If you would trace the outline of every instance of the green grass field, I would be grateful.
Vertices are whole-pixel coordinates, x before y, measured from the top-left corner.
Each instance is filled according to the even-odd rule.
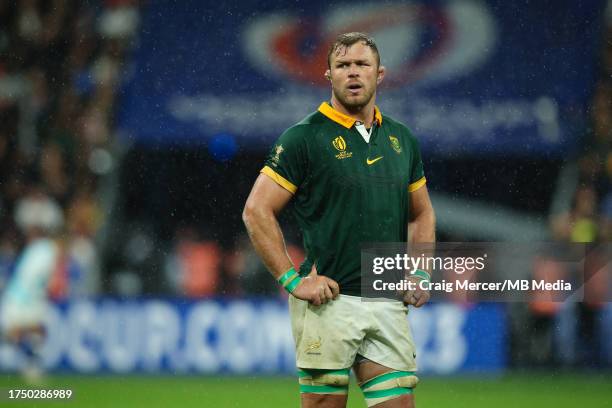
[[[50,407],[55,406],[86,407],[141,407],[145,408],[166,407],[190,408],[225,407],[297,407],[299,402],[296,379],[280,377],[205,377],[189,376],[185,377],[137,376],[122,377],[114,376],[77,376],[67,375],[48,378],[46,388],[71,388],[75,394],[72,400],[60,402],[44,401],[14,401],[0,400],[0,406]],[[491,408],[534,407],[538,408],[587,407],[591,408],[612,407],[612,374],[573,375],[566,373],[558,375],[551,373],[525,375],[513,374],[495,378],[475,377],[460,378],[456,377],[432,377],[423,379],[416,393],[418,408]],[[1,375],[0,386],[5,394],[7,388],[26,388],[18,377]],[[360,393],[353,382],[348,407],[365,407]]]

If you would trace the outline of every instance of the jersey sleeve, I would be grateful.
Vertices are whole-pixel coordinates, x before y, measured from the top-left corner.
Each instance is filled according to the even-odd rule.
[[[56,245],[47,239],[42,239],[27,246],[16,265],[12,283],[9,287],[13,295],[23,298],[23,296],[34,297],[42,291],[46,286],[53,272],[57,262],[58,251]]]
[[[304,179],[307,167],[306,152],[302,133],[294,128],[289,129],[282,134],[270,150],[261,173],[265,174],[281,186],[293,194],[297,192],[298,188]]]
[[[423,164],[420,151],[419,145],[417,139],[412,136],[411,135],[410,139],[412,154],[412,159],[410,175],[410,182],[408,188],[410,192],[416,191],[424,185],[426,184],[426,179],[424,173]]]

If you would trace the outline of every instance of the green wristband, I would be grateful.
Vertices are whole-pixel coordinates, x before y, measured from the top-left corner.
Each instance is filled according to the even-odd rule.
[[[424,270],[418,269],[417,270],[413,272],[413,276],[415,276],[423,280],[425,280],[428,282],[430,282],[431,278],[430,274]]]
[[[301,283],[302,278],[298,276],[285,286],[285,289],[290,293],[292,293],[297,286]]]
[[[298,274],[292,266],[288,271],[281,276],[278,280],[281,285],[285,286],[288,281]]]
[[[290,293],[292,293],[294,289],[298,286],[302,279],[292,266],[285,274],[284,274],[278,279],[279,283]]]

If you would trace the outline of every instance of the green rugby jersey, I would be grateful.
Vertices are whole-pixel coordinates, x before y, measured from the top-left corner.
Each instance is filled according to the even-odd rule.
[[[417,141],[403,124],[383,115],[375,107],[375,124],[368,144],[355,127],[355,119],[345,115],[324,102],[318,110],[284,132],[271,150],[262,172],[293,194],[293,211],[303,235],[306,258],[300,269],[300,274],[307,275],[314,263],[319,273],[337,281],[343,294],[360,296],[360,269],[361,265],[360,244],[364,242],[405,242],[407,238],[407,227],[409,220],[409,194],[425,184],[423,166]]]

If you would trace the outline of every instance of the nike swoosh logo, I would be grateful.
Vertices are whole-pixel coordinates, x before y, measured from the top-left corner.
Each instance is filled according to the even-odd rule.
[[[366,160],[367,164],[370,165],[371,165],[383,158],[383,156],[381,156],[376,158],[372,160],[371,161],[368,157]]]

